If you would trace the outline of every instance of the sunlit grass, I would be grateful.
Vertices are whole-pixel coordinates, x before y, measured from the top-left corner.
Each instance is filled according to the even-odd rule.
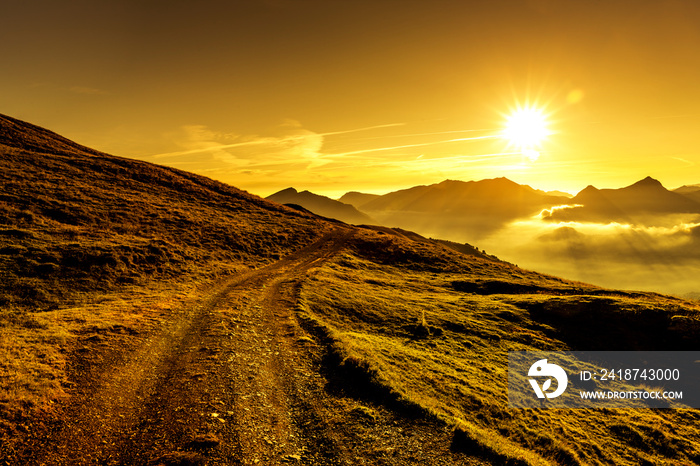
[[[23,310],[1,313],[0,318],[0,418],[12,420],[34,411],[50,411],[55,403],[69,396],[73,387],[68,366],[73,351],[91,342],[99,343],[108,337],[122,337],[109,344],[124,344],[124,339],[134,335],[147,334],[175,315],[173,311],[180,308],[189,299],[193,298],[200,292],[204,282],[191,281],[186,283],[154,284],[142,287],[132,287],[129,292],[102,294],[97,302],[87,303],[72,307],[65,307],[39,313],[29,313]]]
[[[386,265],[357,251],[355,255],[345,254],[320,270],[303,289],[301,315],[330,336],[332,351],[339,355],[339,370],[346,364],[367,374],[367,382],[382,388],[409,408],[417,406],[427,415],[443,420],[455,429],[454,448],[486,457],[497,463],[530,464],[656,464],[700,460],[698,416],[693,410],[618,410],[510,409],[507,403],[507,351],[577,349],[577,341],[565,329],[555,329],[562,316],[575,319],[578,314],[595,311],[595,316],[615,324],[631,319],[654,321],[662,312],[697,321],[698,309],[692,304],[652,294],[616,294],[578,284],[535,275],[501,264],[473,259],[460,274],[457,270],[439,272],[430,267],[440,259],[433,256],[420,265],[417,252],[410,264]],[[501,292],[487,293],[483,286],[475,294],[455,289],[454,282],[492,282],[497,278]],[[541,287],[535,292],[512,292],[525,285]],[[396,248],[410,247],[396,239],[390,240]],[[353,377],[347,383],[361,383],[362,377]]]

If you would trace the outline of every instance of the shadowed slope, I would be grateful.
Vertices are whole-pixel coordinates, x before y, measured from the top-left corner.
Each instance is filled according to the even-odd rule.
[[[387,194],[364,204],[364,208],[369,211],[409,211],[450,213],[468,215],[473,212],[495,211],[493,215],[520,215],[524,212],[528,213],[541,207],[561,203],[566,199],[562,196],[552,196],[524,185],[520,185],[505,178],[498,178],[486,180],[465,182],[461,181],[446,180],[438,184],[426,186],[420,186]]]

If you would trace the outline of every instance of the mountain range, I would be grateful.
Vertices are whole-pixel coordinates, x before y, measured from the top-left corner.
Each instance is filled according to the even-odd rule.
[[[553,220],[566,221],[624,222],[629,223],[636,223],[641,216],[646,218],[674,214],[700,214],[700,202],[696,201],[698,191],[686,188],[680,188],[674,191],[668,191],[658,180],[647,177],[631,185],[618,189],[599,189],[589,186],[577,194],[571,201],[572,207],[555,210],[549,218]]]
[[[506,223],[515,219],[536,214],[545,208],[569,202],[568,197],[558,193],[548,193],[515,183],[505,178],[464,182],[451,180],[427,186],[419,186],[382,195],[376,195],[353,192],[345,194],[339,201],[333,202],[328,198],[313,195],[307,191],[299,194],[291,188],[272,195],[268,199],[294,203],[321,215],[342,220],[355,219],[363,223],[379,224],[413,230],[435,237],[453,237],[452,232],[460,232],[472,239],[477,239],[499,228]]]
[[[267,198],[298,204],[318,214],[352,223],[374,223],[414,230],[430,236],[475,240],[487,236],[509,222],[518,219],[526,219],[541,212],[543,219],[556,221],[654,223],[654,217],[676,214],[700,214],[700,185],[684,186],[671,191],[662,186],[658,180],[648,177],[629,186],[617,189],[598,189],[590,185],[573,197],[561,192],[546,192],[502,178],[466,182],[450,180],[428,186],[418,186],[381,195],[348,192],[337,201],[305,191],[301,194],[290,188]]]
[[[383,224],[417,231],[431,236],[445,238],[466,237],[474,241],[488,235],[509,222],[518,218],[534,215],[548,207],[565,203],[569,200],[563,196],[553,195],[515,183],[505,178],[498,178],[485,180],[465,182],[461,181],[447,180],[437,184],[415,187],[386,194],[363,204],[360,208]]]

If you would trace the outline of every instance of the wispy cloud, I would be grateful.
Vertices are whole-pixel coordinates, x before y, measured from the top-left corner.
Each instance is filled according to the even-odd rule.
[[[692,167],[696,165],[696,163],[688,160],[684,158],[671,156],[670,158],[681,162],[685,164],[686,164],[687,167]]]
[[[382,147],[365,149],[345,152],[329,154],[328,155],[332,157],[339,157],[377,152],[388,151],[411,148],[432,146],[452,143],[490,139],[501,137],[497,135],[486,135],[488,136],[483,136],[468,138],[456,138],[444,140],[421,143],[400,145]]]
[[[151,155],[155,159],[231,149],[260,146],[272,146],[294,148],[300,145],[308,144],[310,139],[322,138],[318,142],[322,143],[324,137],[401,126],[406,123],[398,123],[378,125],[346,130],[322,133],[317,133],[303,129],[297,121],[289,120],[283,124],[280,128],[295,128],[294,133],[276,136],[257,136],[253,135],[247,136],[230,134],[216,133],[201,125],[186,126],[182,128],[192,136],[189,140],[179,141],[180,145],[191,145],[198,146],[187,150]],[[216,142],[222,138],[235,140],[239,142],[226,143]],[[299,150],[292,150],[298,154]],[[316,150],[320,151],[321,147]]]
[[[433,132],[411,133],[400,134],[368,137],[362,138],[365,140],[380,139],[399,138],[420,137],[437,135],[452,134],[459,134],[479,132],[488,132],[501,131],[496,128],[485,128],[483,129],[467,129],[459,130],[443,131]]]
[[[318,134],[325,136],[354,133],[359,132],[395,127],[405,126],[407,123],[394,123],[390,124],[387,124],[371,126],[353,129],[340,131],[321,133]]]
[[[73,93],[77,94],[88,95],[106,95],[110,93],[104,90],[91,87],[79,86],[71,86],[68,90]]]

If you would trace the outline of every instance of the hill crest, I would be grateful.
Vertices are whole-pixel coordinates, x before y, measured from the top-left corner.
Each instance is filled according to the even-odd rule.
[[[0,113],[0,143],[10,147],[31,151],[72,154],[77,153],[89,155],[104,155],[103,153],[79,144],[45,128],[4,115]]]

